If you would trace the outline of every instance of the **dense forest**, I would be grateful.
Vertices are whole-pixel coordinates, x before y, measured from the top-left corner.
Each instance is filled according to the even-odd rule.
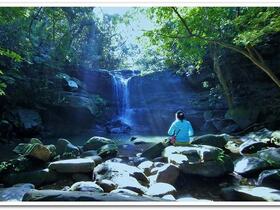
[[[71,200],[109,201],[113,200],[134,201],[264,201],[280,201],[279,175],[280,169],[280,9],[275,7],[171,7],[127,8],[54,7],[0,7],[0,162],[0,201]],[[195,132],[186,145],[169,145],[167,133],[177,111],[182,111]]]

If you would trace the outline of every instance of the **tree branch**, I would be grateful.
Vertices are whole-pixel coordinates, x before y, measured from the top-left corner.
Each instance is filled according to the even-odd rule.
[[[184,18],[183,18],[175,7],[172,7],[173,10],[177,15],[183,24],[189,35],[189,36],[193,36],[193,34],[189,27],[188,26]]]

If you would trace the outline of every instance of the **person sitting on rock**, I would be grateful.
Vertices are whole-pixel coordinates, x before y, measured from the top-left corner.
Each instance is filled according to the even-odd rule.
[[[168,135],[172,136],[170,139],[170,143],[176,146],[181,146],[189,144],[190,140],[190,137],[193,136],[193,129],[191,123],[185,119],[185,115],[183,111],[177,111],[175,115],[175,120],[171,125],[168,131]]]

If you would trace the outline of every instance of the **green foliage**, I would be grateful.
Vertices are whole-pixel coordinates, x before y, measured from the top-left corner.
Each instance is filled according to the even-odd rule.
[[[240,45],[246,46],[249,45],[254,46],[263,41],[263,40],[267,35],[275,33],[280,32],[280,13],[279,8],[269,7],[265,8],[259,7],[257,8],[242,8],[241,13],[233,22],[236,26],[238,33],[234,39],[234,43]]]
[[[271,8],[247,8],[199,7],[188,8],[182,7],[176,9],[184,20],[187,25],[187,29],[181,19],[175,14],[172,8],[166,7],[157,7],[148,9],[148,15],[158,24],[158,28],[150,31],[145,34],[150,39],[152,43],[158,46],[159,50],[168,57],[168,61],[169,67],[173,65],[182,70],[187,71],[186,66],[191,64],[197,67],[197,70],[201,66],[203,59],[207,52],[208,47],[215,42],[221,42],[233,45],[254,46],[259,43],[270,34],[275,33],[280,31],[280,13],[279,8],[269,7]]]
[[[0,56],[5,56],[12,59],[13,60],[17,62],[18,62],[22,61],[22,57],[18,54],[10,50],[6,49],[0,48]]]

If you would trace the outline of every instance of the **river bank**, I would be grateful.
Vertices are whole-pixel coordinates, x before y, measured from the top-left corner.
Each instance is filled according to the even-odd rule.
[[[17,158],[1,163],[1,181],[0,196],[1,200],[33,201],[38,200],[44,201],[75,200],[107,201],[112,200],[129,201],[127,200],[140,201],[232,201],[238,200],[249,201],[280,201],[280,193],[278,185],[280,166],[279,130],[274,132],[264,129],[259,131],[252,132],[242,136],[231,136],[226,134],[218,135],[212,134],[195,137],[189,146],[177,147],[166,145],[162,147],[158,145],[156,150],[147,153],[147,149],[156,144],[155,140],[160,141],[162,137],[152,139],[139,137],[120,142],[116,140],[102,137],[91,137],[77,145],[65,139],[58,139],[54,145],[43,143],[39,140],[34,138],[28,143],[18,145],[13,151],[17,154]]]

